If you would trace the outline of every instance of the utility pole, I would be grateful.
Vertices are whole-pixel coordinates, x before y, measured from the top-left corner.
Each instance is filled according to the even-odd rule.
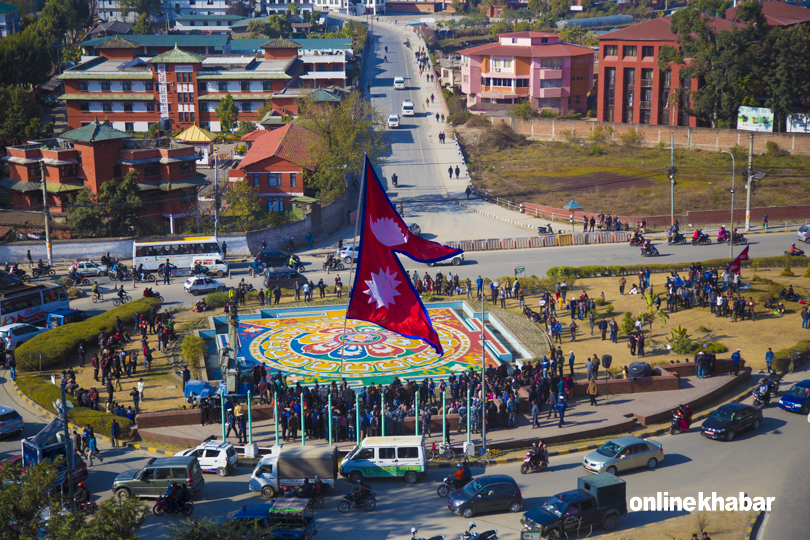
[[[46,252],[49,266],[53,266],[52,259],[52,248],[50,238],[49,217],[49,210],[47,198],[46,173],[46,168],[44,160],[40,160],[41,178],[41,182],[43,198],[44,225],[45,229],[46,247]]]
[[[67,414],[66,391],[66,380],[63,380],[61,386],[61,413],[64,429],[64,434],[69,454],[66,458],[68,469],[66,477],[68,484],[68,488],[70,504],[69,506],[71,513],[75,513],[74,489],[72,477],[72,472],[74,469],[74,451],[78,449],[72,449],[72,440],[69,433],[69,426]]]
[[[746,232],[750,231],[751,196],[753,189],[753,173],[752,169],[753,161],[754,139],[754,135],[753,131],[750,135],[746,181],[746,211],[745,228]]]
[[[214,147],[215,157],[214,180],[214,195],[213,199],[214,205],[214,237],[218,236],[218,225],[219,203],[218,180],[218,158],[217,147]]]
[[[674,177],[676,170],[674,166],[674,132],[671,136],[671,166],[669,172],[670,179],[671,185],[671,226],[674,226],[675,221],[674,216],[674,190],[675,182]]]

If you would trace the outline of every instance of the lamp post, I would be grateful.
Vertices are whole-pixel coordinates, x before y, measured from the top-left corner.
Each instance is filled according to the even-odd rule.
[[[482,287],[482,299],[481,322],[482,327],[481,334],[482,357],[481,358],[482,392],[482,427],[481,431],[482,435],[482,455],[486,450],[486,424],[487,404],[486,383],[485,372],[486,374],[485,355],[486,346],[485,337],[485,308],[486,294]],[[488,279],[496,289],[499,285],[498,282],[489,277],[485,276],[483,280],[484,285]],[[468,410],[468,415],[471,413]]]
[[[731,203],[730,226],[729,246],[730,248],[729,258],[733,258],[733,245],[734,223],[733,219],[734,211],[734,192],[736,165],[734,156],[731,152],[727,151],[722,151],[721,153],[730,155],[732,159],[732,186],[730,191],[731,195]]]

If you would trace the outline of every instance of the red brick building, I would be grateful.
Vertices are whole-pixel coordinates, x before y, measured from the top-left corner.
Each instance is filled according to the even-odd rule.
[[[306,176],[315,169],[314,148],[320,144],[320,139],[315,133],[295,124],[289,124],[263,135],[255,138],[250,149],[237,167],[229,171],[230,182],[246,181],[252,184],[264,202],[268,212],[282,212],[291,209],[293,198],[304,196]]]
[[[689,96],[683,95],[679,104],[671,99],[674,89],[679,87],[697,90],[699,81],[681,78],[679,74],[680,66],[674,65],[663,71],[658,68],[658,57],[661,47],[667,46],[677,48],[677,37],[670,29],[670,17],[663,17],[605,33],[599,37],[599,61],[597,115],[599,121],[637,124],[698,126],[697,118],[687,115]],[[727,20],[711,17],[717,31],[730,30],[733,23]]]
[[[138,186],[143,203],[141,217],[155,219],[165,224],[196,214],[197,190],[208,182],[196,170],[197,155],[192,147],[170,143],[166,146],[159,146],[157,140],[134,140],[129,135],[96,120],[78,129],[64,133],[59,138],[7,147],[7,161],[10,177],[0,180],[0,187],[11,193],[13,208],[22,210],[41,209],[43,200],[41,182],[44,171],[48,204],[51,211],[57,214],[65,212],[72,196],[84,188],[97,195],[105,182],[121,180],[131,171],[137,171],[140,175]]]
[[[789,27],[801,24],[810,24],[810,9],[785,3],[780,1],[768,1],[761,2],[762,12],[766,19],[767,23],[770,27]],[[736,6],[727,9],[725,13],[725,19],[733,21],[737,10]]]

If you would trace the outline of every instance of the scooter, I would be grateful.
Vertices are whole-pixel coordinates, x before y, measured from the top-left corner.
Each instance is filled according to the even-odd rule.
[[[659,253],[657,249],[653,246],[652,246],[648,248],[641,248],[640,253],[642,257],[651,256],[659,256]]]
[[[532,459],[533,455],[532,451],[527,451],[526,455],[525,455],[523,464],[521,466],[521,474],[527,474],[538,470],[541,471],[545,471],[548,466],[547,460],[538,465]]]
[[[470,522],[467,531],[461,534],[460,540],[494,540],[498,538],[498,533],[497,529],[486,531],[480,533],[471,531],[477,526],[474,522]]]
[[[24,270],[15,265],[6,271],[19,279],[23,282],[29,282],[31,278]]]
[[[90,500],[82,503],[76,503],[76,511],[82,513],[89,515],[94,514],[98,507],[98,504],[94,501]]]
[[[670,434],[673,435],[680,432],[687,433],[689,432],[690,427],[682,412],[678,410],[674,410],[670,430]]]
[[[185,516],[190,516],[193,512],[193,501],[185,501],[181,504],[176,504],[173,510],[169,508],[168,501],[162,494],[156,502],[152,510],[154,515],[161,516],[165,513],[172,514],[182,513]]]
[[[632,246],[639,246],[643,245],[645,239],[641,236],[637,237],[632,237],[629,241],[629,245]]]
[[[46,265],[42,268],[38,267],[34,267],[32,270],[32,276],[35,278],[47,275],[47,276],[51,277],[55,277],[56,273],[50,265]]]
[[[451,477],[446,477],[442,485],[438,487],[437,491],[437,495],[441,498],[447,498],[450,492],[455,490],[460,489],[467,485],[470,481],[462,482],[458,482],[455,478]]]
[[[761,394],[755,389],[752,394],[753,398],[753,402],[754,406],[759,407],[764,407],[768,405],[770,401],[770,397],[769,392]]]
[[[677,233],[676,234],[668,237],[667,243],[670,245],[676,245],[687,244],[687,239],[683,234]]]
[[[787,255],[799,257],[805,257],[805,252],[801,250],[799,250],[797,251],[792,253],[788,251],[784,251],[785,255]]]
[[[444,540],[444,535],[437,535],[428,539],[423,538],[421,537],[417,538],[416,535],[418,531],[414,526],[411,530],[412,536],[411,540]]]
[[[693,246],[698,245],[711,245],[711,240],[709,236],[703,233],[701,233],[697,239],[693,237],[691,242]]]

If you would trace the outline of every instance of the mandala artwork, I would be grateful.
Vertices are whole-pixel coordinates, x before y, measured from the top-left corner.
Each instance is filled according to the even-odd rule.
[[[345,318],[345,311],[337,310],[312,315],[244,321],[239,323],[240,355],[250,362],[264,363],[270,373],[280,372],[289,375],[288,381],[306,384],[330,382],[344,378],[352,382],[387,384],[396,376],[405,379],[430,377],[443,378],[468,369],[481,369],[481,329],[479,320],[463,318],[452,308],[429,309],[430,316],[446,353],[440,357],[423,341],[404,337],[367,322]],[[487,330],[487,365],[499,365],[494,355],[501,357],[509,354],[501,343]]]

